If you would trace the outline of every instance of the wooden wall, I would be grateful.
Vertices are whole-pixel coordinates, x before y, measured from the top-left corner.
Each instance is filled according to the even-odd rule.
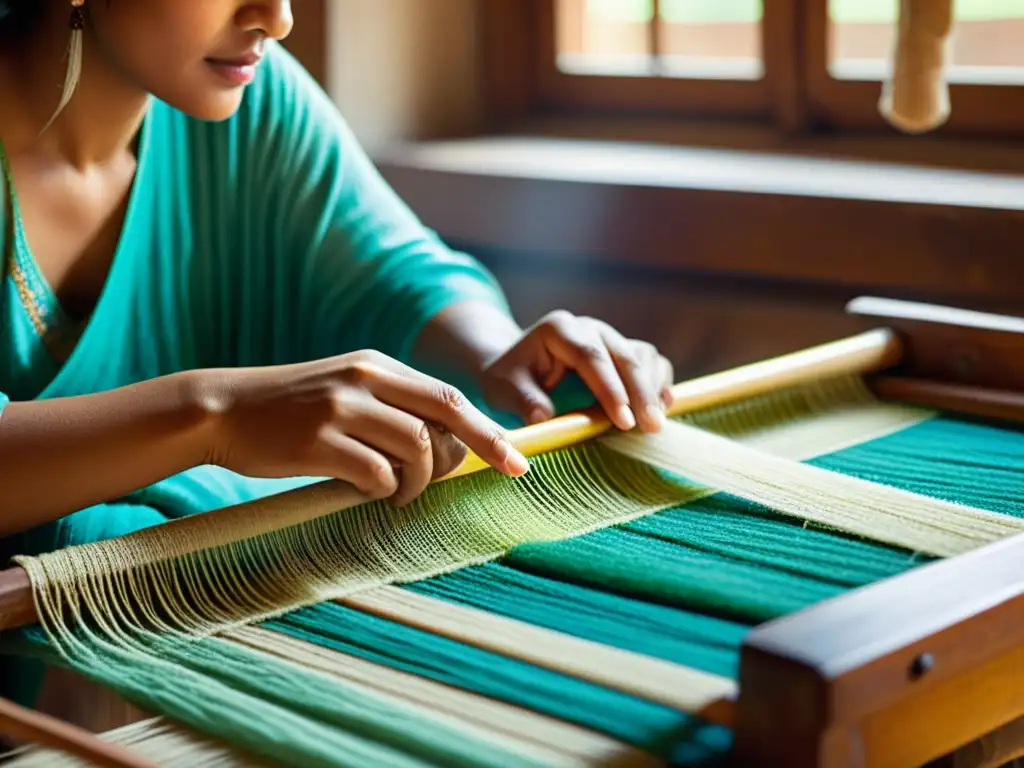
[[[483,74],[479,66],[478,0],[309,0],[295,5],[296,30],[290,45],[326,87],[368,150],[381,158],[384,174],[430,227],[483,260],[501,280],[520,322],[527,324],[556,307],[605,319],[632,336],[652,340],[670,356],[680,377],[718,370],[847,335],[863,328],[863,323],[843,314],[846,300],[864,292],[1002,310],[1020,303],[1003,288],[1024,285],[1024,269],[1005,260],[1020,238],[1006,234],[1007,225],[973,227],[957,214],[942,215],[919,226],[897,209],[883,211],[882,219],[898,219],[891,245],[881,249],[871,237],[880,221],[845,215],[837,201],[833,218],[811,221],[817,239],[799,236],[807,229],[800,221],[772,219],[775,203],[767,200],[749,210],[757,216],[705,216],[693,204],[629,207],[627,199],[601,207],[600,219],[567,215],[579,208],[580,185],[568,185],[560,196],[499,196],[487,203],[458,172],[445,179],[388,160],[383,151],[397,142],[475,134],[484,124]],[[818,273],[808,280],[775,269],[803,252]],[[983,277],[1001,297],[1002,307],[979,305],[976,283]],[[546,221],[558,220],[554,230],[524,245],[522,232],[536,230],[538,205]],[[704,264],[671,264],[682,253],[704,255]],[[954,284],[954,291],[916,291],[933,283]],[[831,243],[845,244],[845,268]],[[949,265],[968,271],[966,280],[951,273]],[[580,245],[590,239],[598,245],[592,252]],[[900,280],[879,279],[895,269]],[[822,275],[822,263],[836,274]],[[613,231],[630,237],[609,238]]]

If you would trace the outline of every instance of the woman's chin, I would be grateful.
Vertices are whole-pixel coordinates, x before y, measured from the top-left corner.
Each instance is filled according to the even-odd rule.
[[[212,122],[219,122],[229,119],[235,115],[241,105],[244,94],[244,87],[211,90],[200,93],[192,93],[188,99],[170,99],[166,100],[169,105],[197,119]]]

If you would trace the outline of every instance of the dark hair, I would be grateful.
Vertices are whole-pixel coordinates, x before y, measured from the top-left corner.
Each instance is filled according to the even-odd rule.
[[[46,3],[39,0],[0,0],[0,44],[11,43],[22,40],[31,35],[42,20],[46,10]]]

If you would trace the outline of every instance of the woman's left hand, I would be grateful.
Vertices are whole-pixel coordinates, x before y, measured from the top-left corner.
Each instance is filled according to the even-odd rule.
[[[531,425],[554,417],[554,408],[548,393],[570,372],[575,372],[590,389],[614,425],[623,430],[630,430],[637,426],[648,432],[660,430],[665,418],[665,410],[672,400],[670,389],[673,383],[672,365],[649,343],[627,339],[606,323],[586,317],[577,317],[565,311],[554,311],[525,331],[515,344],[485,368],[482,379],[484,397],[495,407],[515,413]]]

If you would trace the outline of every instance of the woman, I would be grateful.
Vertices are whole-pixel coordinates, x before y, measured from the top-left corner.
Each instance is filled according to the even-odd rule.
[[[512,321],[498,286],[476,261],[446,249],[386,187],[325,95],[279,44],[293,26],[288,0],[0,0],[0,141],[5,177],[0,233],[4,264],[0,317],[0,529],[3,554],[34,553],[103,538],[329,477],[351,482],[368,495],[405,505],[472,449],[498,470],[517,477],[528,469],[484,407],[533,423],[553,416],[551,389],[569,373],[577,374],[620,429],[660,427],[672,368],[650,345],[627,339],[598,321],[556,312],[525,331]],[[481,396],[477,405],[447,384],[420,371],[426,369]]]

